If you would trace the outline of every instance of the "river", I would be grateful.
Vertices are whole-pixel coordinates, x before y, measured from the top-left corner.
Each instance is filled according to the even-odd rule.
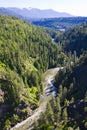
[[[40,102],[40,106],[36,109],[32,116],[29,117],[25,120],[20,123],[19,123],[9,130],[32,130],[33,129],[33,125],[36,119],[37,121],[39,119],[41,114],[44,112],[45,112],[47,103],[48,103],[50,99],[50,95],[56,96],[57,92],[56,88],[55,87],[54,85],[53,87],[52,81],[53,81],[55,76],[59,70],[63,68],[64,67],[60,67],[56,68],[50,69],[44,73],[44,78],[43,85],[45,86],[42,97]]]

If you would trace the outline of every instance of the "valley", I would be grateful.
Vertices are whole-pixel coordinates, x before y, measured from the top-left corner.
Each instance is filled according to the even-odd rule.
[[[34,122],[40,118],[41,114],[45,112],[46,110],[46,106],[48,102],[49,102],[52,97],[51,98],[51,93],[49,93],[49,96],[44,93],[43,94],[42,96],[41,94],[40,104],[39,108],[36,109],[32,116],[31,116],[22,122],[16,125],[15,127],[11,128],[11,130],[26,130],[24,129],[32,130],[34,126]],[[45,75],[45,78],[43,82],[43,83],[46,89],[47,87],[50,88],[50,86],[48,84],[52,82],[54,78],[54,77],[56,74],[61,68],[55,68],[53,69],[49,69],[46,73],[45,71],[44,77]],[[44,91],[45,93],[45,90]]]
[[[29,21],[17,18],[13,16],[0,15],[0,76],[0,130],[45,130],[86,130],[87,128],[87,79],[86,81],[87,73],[87,26],[86,17],[53,18],[53,19],[49,18],[38,21],[33,21],[37,23],[29,23]],[[66,31],[59,31],[59,25],[57,25],[57,21]],[[50,27],[49,29],[48,24]]]

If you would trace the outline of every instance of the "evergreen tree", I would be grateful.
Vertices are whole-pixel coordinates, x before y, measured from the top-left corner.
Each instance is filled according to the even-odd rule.
[[[66,120],[66,122],[68,118],[67,109],[68,108],[64,108],[62,114],[63,121],[64,120]]]

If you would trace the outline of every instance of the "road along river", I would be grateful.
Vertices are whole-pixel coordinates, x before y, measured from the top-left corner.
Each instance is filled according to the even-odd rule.
[[[54,87],[56,86],[53,86],[52,82],[55,76],[59,70],[63,68],[64,67],[60,67],[56,68],[50,69],[44,73],[44,80],[43,85],[45,86],[43,94],[40,100],[42,100],[40,102],[40,106],[36,109],[32,116],[29,117],[25,120],[20,123],[19,123],[9,130],[32,130],[33,129],[33,125],[35,121],[39,119],[41,114],[45,112],[47,103],[49,102],[50,98],[49,94],[50,95],[53,94],[51,95],[56,96],[57,92],[56,88]]]

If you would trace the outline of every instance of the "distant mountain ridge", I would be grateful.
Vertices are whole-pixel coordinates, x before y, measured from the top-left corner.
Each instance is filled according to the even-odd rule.
[[[33,8],[24,8],[22,9],[13,7],[9,7],[7,8],[1,7],[0,10],[0,14],[9,15],[20,17],[27,18],[31,18],[29,19],[36,18],[53,18],[66,17],[70,17],[74,16],[68,13],[62,12],[58,12],[51,9],[39,10],[41,9]]]

